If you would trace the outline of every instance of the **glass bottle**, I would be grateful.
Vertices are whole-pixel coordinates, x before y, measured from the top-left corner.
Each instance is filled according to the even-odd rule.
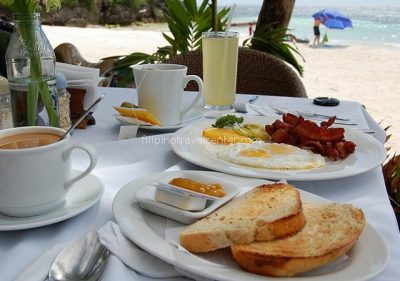
[[[71,124],[70,102],[71,95],[67,90],[67,80],[64,74],[60,72],[56,74],[57,84],[57,90],[59,106],[60,128],[67,130],[70,128]]]
[[[9,88],[7,79],[1,76],[0,77],[0,130],[4,129],[11,128],[13,127],[13,123],[11,105]]]
[[[35,13],[33,14],[14,14],[14,31],[11,36],[6,53],[6,64],[11,96],[11,101],[13,112],[14,126],[39,125],[48,125],[59,127],[59,116],[55,72],[55,55],[52,47],[42,29],[39,14]]]

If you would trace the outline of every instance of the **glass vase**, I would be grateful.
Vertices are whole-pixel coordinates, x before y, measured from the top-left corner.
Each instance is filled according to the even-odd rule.
[[[35,13],[33,14],[14,14],[14,29],[6,53],[6,58],[7,74],[9,82],[14,124],[15,127],[22,126],[47,125],[59,127],[59,114],[55,70],[55,55],[52,47],[41,27],[40,18],[39,14]]]

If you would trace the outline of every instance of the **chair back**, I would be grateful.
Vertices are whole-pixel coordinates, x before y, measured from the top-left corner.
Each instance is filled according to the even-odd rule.
[[[279,96],[302,97],[307,97],[305,88],[298,73],[290,66],[283,61],[267,53],[247,48],[239,48],[238,55],[237,86],[237,93],[247,94]],[[202,54],[201,50],[196,50],[174,56],[163,62],[185,65],[188,67],[188,74],[195,75],[203,77],[202,64]],[[186,90],[197,90],[197,85],[189,83]]]
[[[63,43],[59,45],[54,49],[57,62],[65,63],[69,64],[82,66],[86,67],[99,68],[100,70],[100,76],[105,77],[107,81],[101,86],[110,86],[111,81],[113,77],[112,71],[114,59],[107,59],[94,63],[87,61],[81,54],[76,46],[70,43]]]

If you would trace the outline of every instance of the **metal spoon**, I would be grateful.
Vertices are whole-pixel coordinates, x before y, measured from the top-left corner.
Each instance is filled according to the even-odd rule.
[[[65,138],[80,122],[90,113],[91,109],[95,106],[103,99],[105,95],[103,94],[85,111],[84,112],[75,122],[75,123],[71,125],[71,126],[64,134],[60,139],[61,140]]]
[[[71,280],[78,281],[83,280],[92,281],[99,280],[105,269],[110,252],[100,243],[97,232],[93,231],[75,240],[65,247],[56,257],[50,269],[48,277],[48,281],[66,281]]]

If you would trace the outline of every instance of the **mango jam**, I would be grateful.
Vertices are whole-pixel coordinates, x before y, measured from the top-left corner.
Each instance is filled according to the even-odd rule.
[[[208,195],[214,196],[217,197],[222,197],[226,194],[223,188],[220,184],[217,183],[213,184],[206,184],[194,181],[194,180],[186,178],[174,178],[168,183],[170,184],[193,191]]]

